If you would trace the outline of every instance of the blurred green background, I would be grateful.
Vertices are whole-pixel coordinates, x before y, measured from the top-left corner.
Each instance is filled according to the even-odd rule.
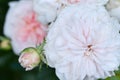
[[[58,80],[58,79],[55,75],[55,70],[45,65],[43,65],[42,69],[39,70],[39,67],[36,68],[31,71],[26,72],[20,65],[18,62],[18,56],[15,55],[12,50],[7,51],[3,50],[0,50],[0,80]],[[0,36],[4,36],[3,33],[3,28],[6,14],[8,9],[9,9],[8,4],[8,2],[12,1],[16,1],[14,0],[0,0]],[[120,80],[120,70],[118,71],[116,71],[116,76],[110,77],[112,78],[108,78],[105,80]]]
[[[31,71],[26,72],[20,65],[18,62],[18,56],[15,55],[12,50],[10,51],[8,51],[0,50],[0,80],[58,80],[56,76],[55,75],[54,69],[49,68],[48,66],[44,65],[43,66],[41,70],[39,70],[39,67],[36,68]],[[0,0],[0,36],[4,36],[3,33],[3,28],[6,14],[8,9],[9,9],[8,4],[8,2],[12,1],[16,1],[14,0]]]

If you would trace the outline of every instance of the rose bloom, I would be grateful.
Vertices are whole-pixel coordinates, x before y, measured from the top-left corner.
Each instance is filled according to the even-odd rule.
[[[79,3],[90,4],[103,5],[107,3],[109,1],[107,0],[57,0],[60,1],[65,4],[65,3],[68,4],[74,4]]]
[[[108,1],[109,0],[61,0],[65,2],[66,1],[67,1],[67,4],[72,4],[79,3],[90,4],[103,5],[107,3]]]
[[[102,5],[106,4],[108,0],[34,0],[34,10],[36,11],[37,15],[37,19],[43,23],[44,24],[46,24],[54,22],[61,11],[63,9],[67,6],[72,5],[74,5],[79,4],[77,5],[86,4],[91,4]]]
[[[4,34],[11,39],[14,52],[19,55],[19,54],[24,48],[29,47],[36,47],[36,45],[38,45],[43,42],[43,40],[46,34],[46,28],[47,30],[46,26],[42,25],[41,23],[36,20],[36,14],[33,10],[33,1],[31,0],[20,0],[22,1],[11,2],[9,3],[10,7],[10,8],[7,15],[4,28]]]
[[[80,0],[81,2],[82,4],[82,2],[84,3],[93,4],[100,5],[104,5],[109,1],[107,0]]]
[[[32,48],[27,48],[22,51],[20,57],[19,58],[19,62],[23,68],[26,68],[26,71],[31,70],[37,66],[39,65],[37,64],[39,64],[41,60],[39,55],[36,49],[31,47]]]
[[[117,18],[120,22],[120,0],[109,0],[108,5],[107,3],[106,7],[111,16]]]
[[[37,15],[37,19],[44,24],[46,24],[50,23],[54,21],[58,13],[57,11],[58,11],[61,6],[62,5],[58,3],[60,2],[56,2],[59,0],[34,0],[34,10],[36,11]]]
[[[47,61],[49,66],[54,68],[56,69],[56,73],[60,80],[96,80],[100,78],[104,78],[109,77],[114,75],[114,70],[117,70],[119,66],[120,62],[118,59],[120,56],[120,33],[119,35],[120,26],[118,22],[109,16],[108,12],[106,10],[103,6],[90,5],[80,4],[82,5],[71,6],[67,7],[61,12],[56,21],[50,28],[46,39],[46,44],[44,48]]]

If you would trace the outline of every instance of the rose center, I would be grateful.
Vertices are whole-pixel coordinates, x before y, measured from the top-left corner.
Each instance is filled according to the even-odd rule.
[[[92,46],[93,45],[88,45],[86,51],[85,49],[84,55],[87,56],[91,55],[93,51]]]

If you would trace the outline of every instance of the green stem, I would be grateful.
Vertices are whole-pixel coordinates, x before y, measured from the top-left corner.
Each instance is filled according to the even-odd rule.
[[[40,56],[42,61],[47,64],[47,61],[45,57],[43,51],[45,50],[43,49],[46,43],[46,42],[45,38],[42,44],[41,42],[41,45],[37,46],[37,50]]]
[[[41,43],[38,47],[37,45],[37,49],[40,55],[44,50],[43,50],[45,43],[46,45],[46,40],[44,39],[43,43]]]

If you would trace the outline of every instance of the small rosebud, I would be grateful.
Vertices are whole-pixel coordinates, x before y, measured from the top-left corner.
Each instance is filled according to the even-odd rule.
[[[0,49],[5,50],[10,50],[11,48],[10,40],[6,38],[0,36]]]
[[[26,68],[26,71],[31,70],[35,67],[39,65],[37,64],[39,64],[41,60],[39,55],[36,49],[37,48],[34,48],[30,47],[32,48],[27,48],[23,50],[19,58],[19,62],[23,68]]]

